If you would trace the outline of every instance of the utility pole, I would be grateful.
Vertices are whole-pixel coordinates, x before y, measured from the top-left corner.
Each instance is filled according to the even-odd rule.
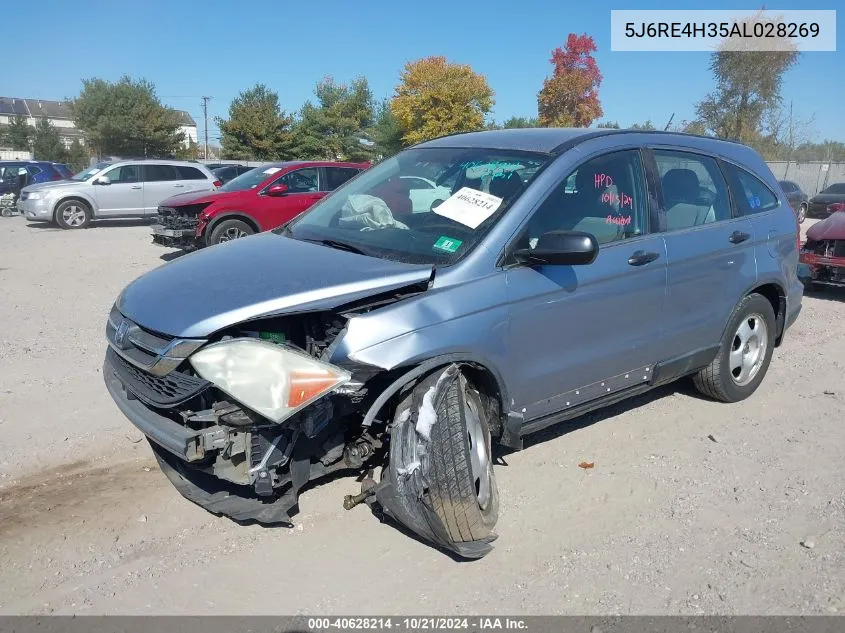
[[[203,96],[202,99],[203,103],[204,123],[204,157],[207,161],[208,157],[208,118],[207,107],[208,101],[211,97],[207,96]]]

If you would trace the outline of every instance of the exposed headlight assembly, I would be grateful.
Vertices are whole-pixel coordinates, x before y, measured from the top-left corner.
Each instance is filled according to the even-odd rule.
[[[200,350],[188,359],[199,375],[248,407],[275,422],[281,422],[309,404],[349,381],[352,375],[341,368],[319,361],[304,353],[299,352],[288,347],[253,339],[233,339],[213,344]]]

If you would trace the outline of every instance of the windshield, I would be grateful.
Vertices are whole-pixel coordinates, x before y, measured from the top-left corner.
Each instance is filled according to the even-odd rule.
[[[87,180],[107,167],[112,163],[99,163],[91,167],[74,175],[70,180],[79,181],[83,181]]]
[[[262,183],[271,175],[280,171],[281,167],[269,166],[261,166],[250,170],[231,180],[222,186],[219,190],[228,192],[235,191],[242,191],[256,188]]]
[[[820,193],[824,194],[845,194],[845,183],[838,183],[829,186]]]
[[[275,230],[279,234],[301,240],[321,242],[378,257],[411,263],[447,265],[455,263],[477,244],[521,193],[540,168],[552,159],[550,155],[514,151],[466,148],[421,148],[407,150],[382,162],[339,188],[298,217],[294,222]]]

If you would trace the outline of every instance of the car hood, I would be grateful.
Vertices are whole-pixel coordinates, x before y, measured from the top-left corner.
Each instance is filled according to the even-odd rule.
[[[31,184],[23,188],[21,191],[29,193],[35,191],[41,191],[49,189],[53,189],[70,187],[74,187],[86,184],[82,181],[60,180],[62,181],[52,181],[48,182]]]
[[[431,279],[432,266],[400,263],[351,253],[266,232],[199,250],[165,264],[141,276],[124,289],[117,301],[117,308],[122,314],[143,327],[165,335],[193,338],[205,337],[223,328],[258,317],[334,308],[342,304]]]
[[[162,201],[159,206],[171,207],[175,207],[205,203],[210,203],[227,199],[235,196],[243,192],[231,192],[209,191],[203,191],[187,192],[172,196]]]
[[[831,240],[845,240],[845,212],[835,212],[826,219],[816,223],[807,230],[807,238],[814,241]]]

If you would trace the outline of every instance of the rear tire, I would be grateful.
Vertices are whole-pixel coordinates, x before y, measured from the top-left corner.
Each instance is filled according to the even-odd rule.
[[[776,317],[770,302],[760,294],[752,293],[743,298],[730,318],[717,355],[710,364],[693,377],[696,388],[704,395],[723,402],[737,402],[745,399],[754,393],[764,378],[770,364],[774,348],[775,338]]]
[[[91,210],[87,203],[77,200],[66,200],[58,205],[54,215],[56,224],[61,228],[66,230],[87,228],[90,225],[92,216]]]
[[[235,219],[227,219],[220,222],[213,228],[208,241],[208,245],[213,245],[249,236],[255,233],[254,229],[244,221]]]

